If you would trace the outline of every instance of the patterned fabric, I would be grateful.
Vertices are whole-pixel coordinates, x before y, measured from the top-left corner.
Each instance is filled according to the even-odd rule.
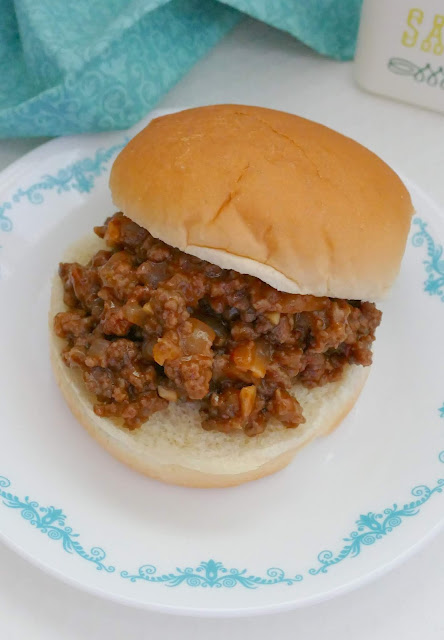
[[[361,0],[264,0],[105,0],[0,0],[0,137],[67,134],[125,128],[133,124],[154,107],[161,97],[243,17],[243,12],[289,32],[321,53],[343,59],[353,56]]]
[[[288,32],[310,47],[322,54],[341,60],[351,59],[354,55],[360,15],[362,0],[220,0],[225,3],[277,28]]]

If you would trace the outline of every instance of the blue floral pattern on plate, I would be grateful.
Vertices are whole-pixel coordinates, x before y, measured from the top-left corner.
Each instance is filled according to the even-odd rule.
[[[444,268],[443,247],[435,243],[427,228],[427,223],[418,217],[413,220],[413,224],[417,225],[420,229],[412,236],[412,244],[416,247],[420,247],[425,244],[427,248],[427,253],[428,257],[424,262],[428,276],[424,284],[424,291],[431,295],[438,295],[444,303]]]
[[[128,578],[132,583],[140,580],[148,582],[164,583],[167,587],[175,587],[184,583],[190,587],[231,588],[240,585],[249,589],[254,589],[259,586],[281,584],[291,585],[302,580],[303,576],[299,574],[289,578],[281,568],[269,568],[266,572],[267,578],[249,575],[246,569],[228,569],[220,562],[212,560],[202,562],[196,569],[189,567],[184,569],[176,568],[176,573],[171,573],[156,575],[157,569],[152,565],[142,565],[137,574],[130,574],[126,571],[122,571],[120,575],[124,578]]]
[[[436,486],[431,489],[424,485],[415,487],[411,492],[417,499],[399,508],[395,503],[392,508],[387,508],[381,513],[374,513],[370,512],[361,516],[356,522],[357,528],[344,540],[347,544],[343,546],[339,553],[335,554],[330,550],[324,550],[318,554],[318,560],[321,565],[308,571],[312,576],[321,573],[326,573],[330,567],[339,563],[348,557],[355,557],[361,553],[363,547],[372,545],[402,524],[403,519],[417,515],[424,503],[428,501],[434,494],[443,492],[444,486],[444,478],[438,480]]]
[[[104,570],[109,573],[115,572],[115,567],[103,564],[106,557],[105,551],[100,547],[92,547],[88,553],[77,539],[80,535],[73,532],[73,529],[65,524],[66,516],[63,511],[52,506],[46,507],[41,507],[37,501],[30,500],[28,496],[22,499],[4,490],[10,487],[10,482],[8,478],[0,475],[0,497],[4,505],[9,508],[15,509],[19,512],[23,519],[27,521],[38,530],[52,540],[61,541],[64,550],[69,553],[74,553],[86,561],[94,564],[97,570]]]
[[[44,192],[55,189],[58,194],[74,190],[83,193],[90,193],[95,184],[95,179],[104,173],[110,160],[124,147],[128,140],[126,139],[122,142],[114,145],[105,150],[98,148],[93,158],[85,158],[59,170],[55,175],[45,175],[37,182],[25,188],[20,188],[13,194],[11,198],[0,205],[0,229],[5,232],[10,232],[13,228],[12,220],[5,212],[10,213],[15,205],[25,198],[32,204],[37,205],[44,203]]]
[[[289,577],[282,568],[272,567],[266,570],[266,578],[249,574],[246,569],[226,568],[223,563],[210,560],[201,562],[197,568],[188,567],[158,574],[155,565],[143,564],[135,574],[125,570],[120,571],[120,576],[134,583],[138,581],[154,583],[162,583],[166,586],[175,587],[183,584],[191,587],[230,588],[237,586],[253,589],[262,586],[281,584],[291,585],[303,581],[303,575],[299,574]],[[347,544],[336,554],[329,550],[320,551],[317,558],[321,565],[309,569],[307,574],[312,576],[327,572],[330,567],[338,564],[347,558],[357,557],[364,547],[374,544],[403,523],[403,519],[417,515],[422,507],[433,495],[444,492],[444,478],[440,478],[432,489],[425,485],[416,486],[411,493],[416,499],[399,508],[395,504],[380,513],[369,512],[356,520],[357,528],[344,540]],[[71,527],[65,526],[66,516],[63,511],[52,506],[44,507],[26,497],[21,499],[3,489],[10,487],[10,480],[0,475],[0,498],[6,507],[18,510],[23,518],[53,540],[61,540],[63,549],[69,553],[75,553],[83,559],[96,565],[97,569],[113,573],[116,566],[103,564],[107,553],[100,547],[93,547],[88,554],[77,539],[79,534],[74,533]],[[444,463],[444,451],[439,455],[440,461]]]

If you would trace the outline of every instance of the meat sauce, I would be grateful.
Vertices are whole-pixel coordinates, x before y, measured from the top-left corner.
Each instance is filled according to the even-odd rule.
[[[284,293],[276,290],[255,277],[224,269],[189,255],[158,240],[121,213],[117,213],[94,232],[105,241],[108,249],[97,252],[85,266],[75,263],[61,263],[59,269],[67,310],[57,314],[54,320],[55,333],[67,343],[62,354],[65,365],[81,369],[85,386],[97,398],[93,409],[97,415],[118,419],[127,429],[136,429],[154,413],[167,407],[169,402],[193,402],[198,404],[204,429],[228,432],[243,430],[249,437],[263,432],[272,417],[292,429],[304,422],[301,406],[289,390],[297,380],[308,388],[338,380],[346,364],[371,365],[371,346],[382,315],[373,303]]]

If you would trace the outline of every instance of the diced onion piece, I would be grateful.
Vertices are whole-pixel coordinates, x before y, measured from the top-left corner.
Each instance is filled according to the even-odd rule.
[[[200,333],[205,336],[208,341],[213,342],[216,335],[215,331],[209,325],[202,321],[196,318],[190,318],[190,322],[193,326],[193,333]]]
[[[120,233],[121,225],[119,219],[111,219],[107,226],[105,234],[107,242],[112,246],[120,240]]]
[[[264,315],[270,322],[272,325],[277,326],[278,325],[280,321],[281,315],[279,312],[267,312],[269,313],[264,313]]]
[[[142,344],[141,350],[143,358],[149,361],[153,359],[153,349],[157,341],[157,337],[150,335],[145,338]]]
[[[258,351],[257,350],[252,364],[250,368],[251,371],[255,377],[262,378],[265,376],[267,367],[268,361],[263,354]]]
[[[124,305],[123,310],[124,315],[128,321],[135,325],[142,326],[144,325],[146,318],[146,314],[143,308],[135,301],[129,301]]]
[[[216,336],[215,331],[209,326],[207,324],[196,318],[190,318],[188,322],[192,325],[192,332],[181,336],[181,344],[184,352],[188,355],[208,355],[211,349],[212,344]]]
[[[254,406],[256,398],[256,388],[253,384],[252,386],[243,387],[240,392],[240,399],[241,411],[242,417],[246,418],[252,413]]]
[[[179,357],[183,354],[179,346],[175,344],[169,340],[164,338],[160,338],[154,346],[153,349],[153,357],[156,363],[163,366],[166,360],[171,360]]]
[[[261,348],[258,349],[256,344],[252,341],[239,344],[233,351],[231,355],[233,361],[237,368],[243,371],[250,371],[255,377],[262,378],[265,376],[267,365],[269,360]]]
[[[144,312],[148,315],[153,315],[153,310],[152,306],[150,302],[148,302],[144,304],[142,308]]]
[[[158,393],[159,396],[164,399],[170,402],[177,402],[178,398],[178,395],[176,391],[159,385],[157,389]]]
[[[95,358],[98,357],[104,356],[110,344],[108,340],[100,338],[94,338],[88,350],[88,356]]]
[[[248,341],[250,342],[241,343],[237,345],[231,353],[231,357],[234,363],[237,368],[243,371],[250,371],[253,362],[256,349],[255,345],[253,341]]]

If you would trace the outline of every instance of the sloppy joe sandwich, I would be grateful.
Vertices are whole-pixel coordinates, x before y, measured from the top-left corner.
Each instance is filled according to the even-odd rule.
[[[372,362],[372,346],[382,314],[374,303],[386,295],[399,270],[412,214],[411,198],[399,177],[381,159],[356,142],[314,122],[289,114],[263,108],[233,105],[217,105],[187,110],[155,119],[123,148],[111,169],[110,188],[117,211],[102,224],[68,251],[54,281],[50,316],[52,361],[58,384],[74,415],[111,454],[139,471],[169,483],[201,487],[231,486],[270,474],[287,465],[297,450],[316,436],[330,432],[356,402]]]

